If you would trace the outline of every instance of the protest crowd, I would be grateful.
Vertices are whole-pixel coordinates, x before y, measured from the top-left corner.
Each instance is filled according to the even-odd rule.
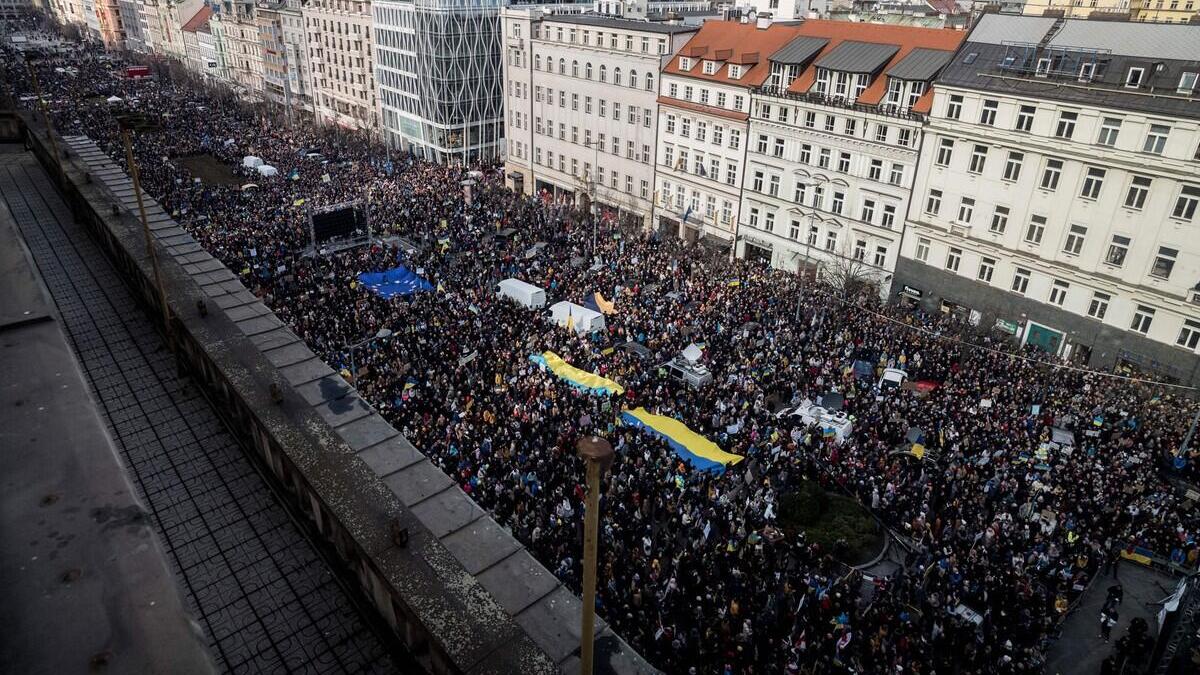
[[[123,166],[125,158],[113,113],[129,109],[156,115],[163,129],[136,133],[135,148],[144,185],[166,210],[467,493],[572,589],[580,590],[585,471],[574,443],[593,432],[611,441],[617,457],[602,486],[597,613],[650,662],[669,673],[1040,673],[1048,643],[1074,600],[1120,551],[1138,546],[1194,568],[1200,522],[1158,470],[1159,462],[1179,447],[1196,405],[1177,390],[1077,369],[1009,342],[966,332],[952,318],[881,305],[875,292],[832,288],[675,240],[602,221],[594,251],[591,216],[568,204],[511,193],[496,166],[439,166],[413,160],[360,135],[303,123],[285,124],[277,113],[241,104],[178,76],[129,81],[120,62],[84,48],[68,56],[47,55],[33,63],[58,133],[87,135]],[[781,500],[804,480],[857,499],[908,548],[903,569],[870,584],[829,550],[777,525]],[[514,277],[544,288],[549,299],[580,301],[598,291],[616,305],[603,331],[580,336],[495,293],[496,282]],[[665,441],[623,424],[619,413],[639,406],[681,421],[744,460],[721,471],[696,471]],[[368,203],[376,237],[369,245],[309,256],[308,209],[354,200]],[[778,408],[839,393],[855,427],[843,444]],[[622,395],[595,395],[563,382],[528,359],[545,351],[622,384]],[[357,278],[401,265],[418,272],[432,289],[385,299]],[[671,379],[660,366],[696,342],[715,382],[698,390]],[[238,178],[226,185],[194,179],[181,159],[214,156]],[[16,97],[33,90],[24,60],[6,51],[0,73]],[[921,388],[903,387],[878,396],[875,382],[886,367],[902,368]],[[279,169],[266,179],[241,166],[250,154]],[[472,169],[476,181],[469,204],[459,186]],[[1073,436],[1074,446],[1050,442],[1054,427]],[[392,333],[353,350],[345,348],[383,330]],[[922,434],[921,457],[911,452],[913,428]],[[646,346],[648,357],[619,346],[630,341]],[[871,364],[866,378],[851,366],[858,360]]]

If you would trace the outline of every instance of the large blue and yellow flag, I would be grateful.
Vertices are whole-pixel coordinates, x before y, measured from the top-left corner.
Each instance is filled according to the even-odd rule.
[[[529,357],[531,361],[549,370],[561,379],[580,389],[593,393],[602,394],[615,394],[620,395],[624,393],[624,388],[616,382],[603,376],[580,369],[569,364],[554,352],[547,351],[541,354],[534,354]]]
[[[742,461],[744,457],[723,451],[719,446],[693,431],[680,421],[670,417],[650,413],[640,407],[633,410],[627,410],[622,413],[622,421],[629,425],[646,430],[665,439],[679,457],[688,461],[698,470],[716,472],[723,472],[726,467]]]

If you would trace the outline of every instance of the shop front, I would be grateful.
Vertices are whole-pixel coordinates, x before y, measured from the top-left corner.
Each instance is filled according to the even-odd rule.
[[[902,307],[908,309],[914,309],[918,308],[922,299],[924,294],[922,290],[908,285],[902,285],[897,293],[897,303]]]
[[[742,257],[749,262],[755,262],[764,264],[768,266],[772,265],[773,254],[772,247],[768,244],[763,243],[747,239],[743,241]]]
[[[1063,345],[1064,333],[1049,327],[1029,321],[1025,330],[1023,343],[1034,346],[1050,354],[1058,355]]]

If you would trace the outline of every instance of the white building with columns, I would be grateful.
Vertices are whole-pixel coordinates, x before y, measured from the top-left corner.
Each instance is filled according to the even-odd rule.
[[[1141,24],[985,14],[938,80],[894,289],[929,306],[1014,335],[1024,343],[1098,367],[1117,366],[1196,384],[1200,377],[1200,25]]]
[[[931,81],[952,57],[964,34],[960,31],[813,20],[801,24],[797,37],[767,57],[771,75],[753,97],[738,242],[738,256],[763,260],[778,268],[814,271],[824,268],[843,277],[874,281],[886,297],[899,252],[905,217],[914,179],[925,118],[932,100]]]
[[[648,222],[653,207],[654,165],[659,71],[665,61],[698,31],[696,27],[588,14],[548,14],[541,9],[509,8],[503,10],[506,168],[509,183],[515,190],[572,199],[592,196],[600,209]]]

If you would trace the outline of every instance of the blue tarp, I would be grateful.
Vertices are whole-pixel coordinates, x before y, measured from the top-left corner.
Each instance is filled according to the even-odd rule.
[[[389,298],[399,295],[409,295],[417,292],[433,290],[433,286],[428,282],[403,266],[399,266],[382,272],[364,273],[359,274],[359,281],[382,297]]]

